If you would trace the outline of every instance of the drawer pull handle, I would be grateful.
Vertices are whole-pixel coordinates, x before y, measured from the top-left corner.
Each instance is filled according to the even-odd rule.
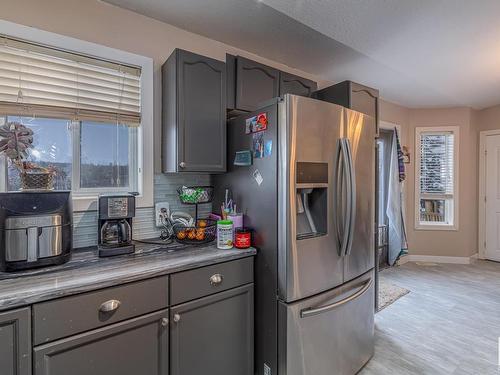
[[[167,318],[162,318],[161,323],[163,327],[166,327],[168,325],[169,321],[169,319]]]
[[[175,323],[176,321],[176,323],[180,321],[181,319],[181,318],[180,314],[176,314],[178,313],[174,314],[173,319]]]
[[[211,276],[209,280],[211,285],[214,286],[216,286],[222,283],[223,279],[223,276],[220,274],[215,274]]]
[[[100,308],[99,309],[100,312],[107,313],[114,311],[115,311],[120,307],[121,303],[119,300],[110,300],[101,304]]]

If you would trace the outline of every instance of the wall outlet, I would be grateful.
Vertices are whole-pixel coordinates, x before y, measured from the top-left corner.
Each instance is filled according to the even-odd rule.
[[[156,227],[161,227],[163,226],[163,222],[162,217],[167,218],[170,216],[170,212],[169,203],[167,202],[159,202],[155,204],[155,215]]]

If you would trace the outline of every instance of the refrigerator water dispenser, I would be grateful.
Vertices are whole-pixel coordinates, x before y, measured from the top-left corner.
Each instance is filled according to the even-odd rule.
[[[296,199],[296,212],[297,214],[296,225],[297,240],[320,236],[327,234],[327,187],[322,187],[320,188],[297,188]]]

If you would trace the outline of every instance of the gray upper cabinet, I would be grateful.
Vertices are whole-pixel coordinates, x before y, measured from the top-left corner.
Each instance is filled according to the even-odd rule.
[[[271,99],[288,93],[297,95],[308,96],[318,88],[316,82],[285,72],[276,69],[248,59],[238,56],[227,54],[226,57],[227,81],[227,107],[231,113],[236,115],[243,111],[247,112],[257,109],[259,105]]]
[[[314,93],[313,97],[340,105],[368,115],[376,119],[377,134],[378,134],[379,110],[379,90],[350,81],[344,81],[325,88]]]
[[[3,375],[31,375],[31,325],[30,320],[31,318],[30,307],[21,309],[0,313],[0,373]]]
[[[182,50],[176,49],[162,67],[163,95],[162,158],[162,166],[163,172],[196,172],[219,173],[226,171],[226,68],[223,62]]]
[[[195,374],[216,375],[253,375],[253,283],[225,291],[171,308],[170,375],[191,375]]]
[[[291,94],[309,97],[312,93],[317,90],[317,83],[313,81],[285,72],[280,72],[280,96],[288,93]]]
[[[236,96],[235,105],[237,110],[250,111],[256,110],[259,104],[275,97],[279,96],[279,71],[273,68],[245,58],[238,56],[236,59],[236,77],[235,81],[236,87]]]
[[[168,375],[168,309],[157,312],[122,322],[43,345],[34,348],[35,375],[139,375]]]

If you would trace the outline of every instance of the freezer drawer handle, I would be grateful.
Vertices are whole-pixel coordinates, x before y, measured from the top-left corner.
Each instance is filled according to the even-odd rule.
[[[316,308],[308,308],[301,311],[300,314],[301,318],[304,318],[320,314],[331,310],[349,302],[359,297],[365,293],[371,286],[373,282],[373,280],[371,277],[365,284],[362,288],[355,293],[344,299],[328,305],[323,306]]]

